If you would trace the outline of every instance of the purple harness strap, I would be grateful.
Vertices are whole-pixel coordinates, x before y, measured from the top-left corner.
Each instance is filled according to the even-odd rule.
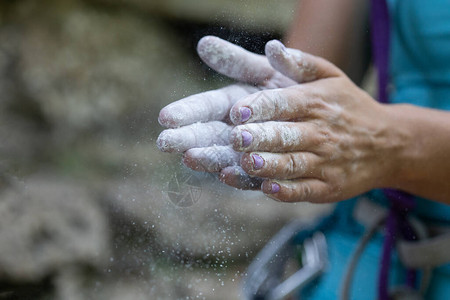
[[[408,214],[415,206],[414,196],[400,191],[385,188],[384,193],[390,201],[390,211],[386,221],[385,230],[385,238],[384,242],[379,275],[378,290],[378,299],[383,300],[389,300],[389,294],[388,285],[389,279],[389,270],[391,262],[391,258],[396,239],[400,236],[408,240],[417,240],[416,234],[406,218]],[[374,57],[374,61],[378,74],[378,100],[382,103],[389,103],[387,87],[389,79],[389,58],[390,26],[389,14],[386,0],[371,0],[371,23],[372,45],[372,53]],[[412,288],[415,288],[416,278],[416,270],[407,270],[406,285]]]

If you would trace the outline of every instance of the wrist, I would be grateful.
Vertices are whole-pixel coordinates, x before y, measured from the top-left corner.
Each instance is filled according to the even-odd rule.
[[[414,166],[418,156],[417,138],[415,132],[415,128],[419,126],[411,116],[412,105],[404,104],[388,104],[382,106],[386,117],[387,133],[384,158],[386,162],[386,169],[382,187],[387,188],[394,188],[404,190],[408,183],[414,181],[417,174],[414,170]]]

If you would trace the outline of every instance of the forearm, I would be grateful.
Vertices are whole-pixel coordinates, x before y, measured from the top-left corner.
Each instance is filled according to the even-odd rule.
[[[398,152],[399,156],[394,159],[392,163],[395,165],[391,180],[391,187],[397,188],[411,193],[420,196],[444,203],[450,204],[450,112],[436,110],[423,108],[411,105],[388,105],[386,107],[392,123],[392,130],[397,137],[401,137],[402,144],[401,151]]]
[[[368,13],[367,1],[355,0],[341,0],[337,1],[321,0],[300,0],[298,6],[294,19],[286,35],[285,40],[290,47],[299,49],[324,58],[332,62],[344,71],[352,79],[358,84],[363,76],[368,64],[368,55],[369,37],[367,25]]]

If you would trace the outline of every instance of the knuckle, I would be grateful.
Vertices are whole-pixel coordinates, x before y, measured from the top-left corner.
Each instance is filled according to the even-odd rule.
[[[305,97],[304,106],[304,108],[312,117],[319,118],[326,116],[329,109],[329,105],[319,96],[315,95],[310,95],[307,97]]]
[[[256,98],[254,102],[255,104],[260,106],[264,106],[268,107],[273,105],[273,92],[272,92],[268,90],[263,90],[259,92],[258,92],[256,96]]]
[[[286,176],[291,176],[295,174],[297,170],[297,164],[295,156],[291,153],[289,153],[287,157],[287,163],[285,164],[285,168],[284,172]]]
[[[309,183],[304,183],[300,185],[299,192],[299,197],[301,200],[302,201],[312,201],[311,197],[312,195],[312,189]]]
[[[303,153],[300,155],[295,154],[291,153],[287,153],[287,161],[285,165],[284,170],[285,174],[290,178],[295,178],[300,177],[305,175],[308,169],[308,160],[305,154]]]
[[[334,132],[331,128],[322,124],[318,124],[314,123],[312,130],[313,134],[308,135],[309,142],[311,146],[326,153],[332,151],[336,144],[340,142],[338,134]]]
[[[295,148],[302,139],[303,133],[295,126],[283,124],[277,124],[274,128],[276,136],[276,140],[277,140],[281,147],[288,149]]]
[[[267,120],[272,118],[278,115],[282,111],[286,109],[287,103],[285,99],[278,90],[270,90],[272,91],[262,90],[264,91],[257,92],[253,101],[250,106],[253,112],[258,119]]]
[[[323,180],[327,180],[330,177],[329,172],[327,168],[321,168],[320,174],[320,178]]]
[[[334,180],[334,181],[328,184],[328,188],[327,190],[328,194],[333,195],[338,195],[342,194],[343,188],[343,181],[339,180]]]
[[[294,188],[288,190],[284,193],[281,195],[277,195],[279,201],[288,202],[313,202],[314,199],[311,198],[313,194],[313,192],[311,186],[307,183],[303,183],[299,184]]]
[[[322,127],[318,127],[317,129],[316,127],[316,133],[312,139],[312,140],[315,145],[320,145],[326,143],[328,143],[332,141],[332,136],[330,130],[327,128]]]
[[[275,200],[281,202],[295,202],[299,200],[296,200],[292,191],[290,190],[286,191],[286,189],[284,192],[278,193],[274,195],[270,195],[268,196]]]

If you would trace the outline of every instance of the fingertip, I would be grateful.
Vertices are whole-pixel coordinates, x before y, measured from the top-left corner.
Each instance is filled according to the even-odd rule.
[[[201,39],[197,45],[197,52],[201,59],[211,68],[224,75],[242,82],[249,83],[253,85],[262,85],[273,76],[274,71],[264,56],[252,53],[237,45],[214,36],[206,36]]]
[[[212,173],[221,171],[218,169],[216,165],[212,164],[212,163],[207,165],[202,162],[201,159],[199,159],[195,157],[190,155],[185,152],[182,157],[182,163],[187,167],[195,171],[202,172],[207,172]]]
[[[252,114],[252,112],[250,108],[246,107],[240,107],[239,110],[240,118],[240,122],[243,123],[249,120]]]
[[[282,43],[276,40],[272,40],[267,43],[265,49],[265,53],[271,66],[276,70],[295,81],[298,83],[309,82],[318,79],[338,76],[343,75],[343,72],[333,64],[323,58],[306,53],[298,49],[290,48],[285,47]]]
[[[268,60],[272,67],[281,73],[299,83],[305,81],[305,78],[303,77],[305,70],[303,70],[302,62],[303,53],[299,50],[295,49],[289,49],[284,46],[280,41],[276,40],[272,40],[267,43],[265,47],[265,53]]]
[[[197,52],[199,56],[206,64],[214,69],[214,68],[220,61],[224,60],[228,57],[223,46],[229,43],[215,36],[209,35],[200,39],[197,45]]]
[[[235,177],[240,175],[236,171],[236,167],[234,166],[230,166],[220,170],[219,175],[219,181],[230,186],[238,188],[234,182],[236,181],[235,178]]]
[[[231,121],[234,125],[239,125],[240,123],[240,117],[239,108],[234,106],[230,109],[229,117]]]
[[[231,120],[233,124],[237,125],[245,123],[250,120],[251,116],[252,118],[253,113],[251,108],[246,106],[237,106],[232,108],[230,111],[230,120]]]
[[[253,141],[253,136],[249,131],[241,129],[240,127],[235,127],[231,132],[229,141],[235,151],[243,151],[251,145]]]
[[[268,42],[267,42],[265,46],[265,52],[266,56],[277,56],[283,54],[288,54],[285,46],[281,41],[277,40],[272,40]]]
[[[253,169],[253,161],[251,156],[250,153],[244,153],[241,158],[241,160],[240,162],[241,166],[245,172],[250,173]]]
[[[184,113],[181,109],[180,111],[180,107],[176,102],[170,104],[163,108],[161,110],[158,116],[158,121],[161,126],[168,128],[175,128],[185,124],[186,123],[183,117]]]
[[[169,109],[164,108],[159,112],[158,121],[161,126],[168,127],[170,127],[171,122],[170,118],[170,114],[168,110]]]
[[[258,171],[262,169],[265,165],[265,161],[262,156],[256,153],[245,153],[241,158],[241,166],[245,172],[251,175],[257,175]]]
[[[236,188],[240,189],[244,188],[241,186],[243,186],[240,179],[244,176],[237,166],[230,166],[221,170],[219,176],[219,180],[223,183]]]
[[[242,143],[240,132],[240,130],[236,127],[231,130],[229,137],[229,141],[232,146],[233,150],[238,151],[240,151],[240,146]]]
[[[197,171],[201,171],[203,170],[199,170],[198,165],[192,154],[192,153],[191,149],[190,149],[183,153],[182,158],[182,163],[187,167],[193,170]]]
[[[205,46],[211,45],[210,44],[215,42],[216,41],[221,39],[217,37],[212,35],[206,35],[199,40],[197,44],[197,50],[203,50]]]
[[[173,152],[173,150],[170,144],[169,140],[170,136],[166,130],[162,131],[164,132],[161,132],[157,139],[156,143],[159,150],[163,152]]]
[[[261,190],[266,194],[273,195],[279,193],[281,189],[281,188],[280,184],[274,181],[270,180],[266,180],[262,182]]]
[[[156,143],[160,151],[165,152],[170,152],[168,153],[176,152],[181,153],[188,149],[189,145],[185,145],[185,142],[183,141],[183,137],[178,130],[179,129],[167,129],[163,131],[162,131],[158,137]]]
[[[230,166],[222,169],[219,176],[219,180],[224,183],[228,185],[239,189],[250,190],[259,190],[263,179],[256,177],[251,177],[246,173],[244,171],[240,166]]]
[[[244,148],[246,148],[250,146],[253,140],[253,137],[251,133],[245,130],[241,131],[241,137],[242,141],[241,146]]]
[[[267,42],[265,46],[265,52],[266,56],[268,59],[270,64],[274,67],[280,67],[280,66],[285,64],[287,60],[292,59],[292,56],[288,50],[283,43],[278,40],[272,40],[268,42]]]

